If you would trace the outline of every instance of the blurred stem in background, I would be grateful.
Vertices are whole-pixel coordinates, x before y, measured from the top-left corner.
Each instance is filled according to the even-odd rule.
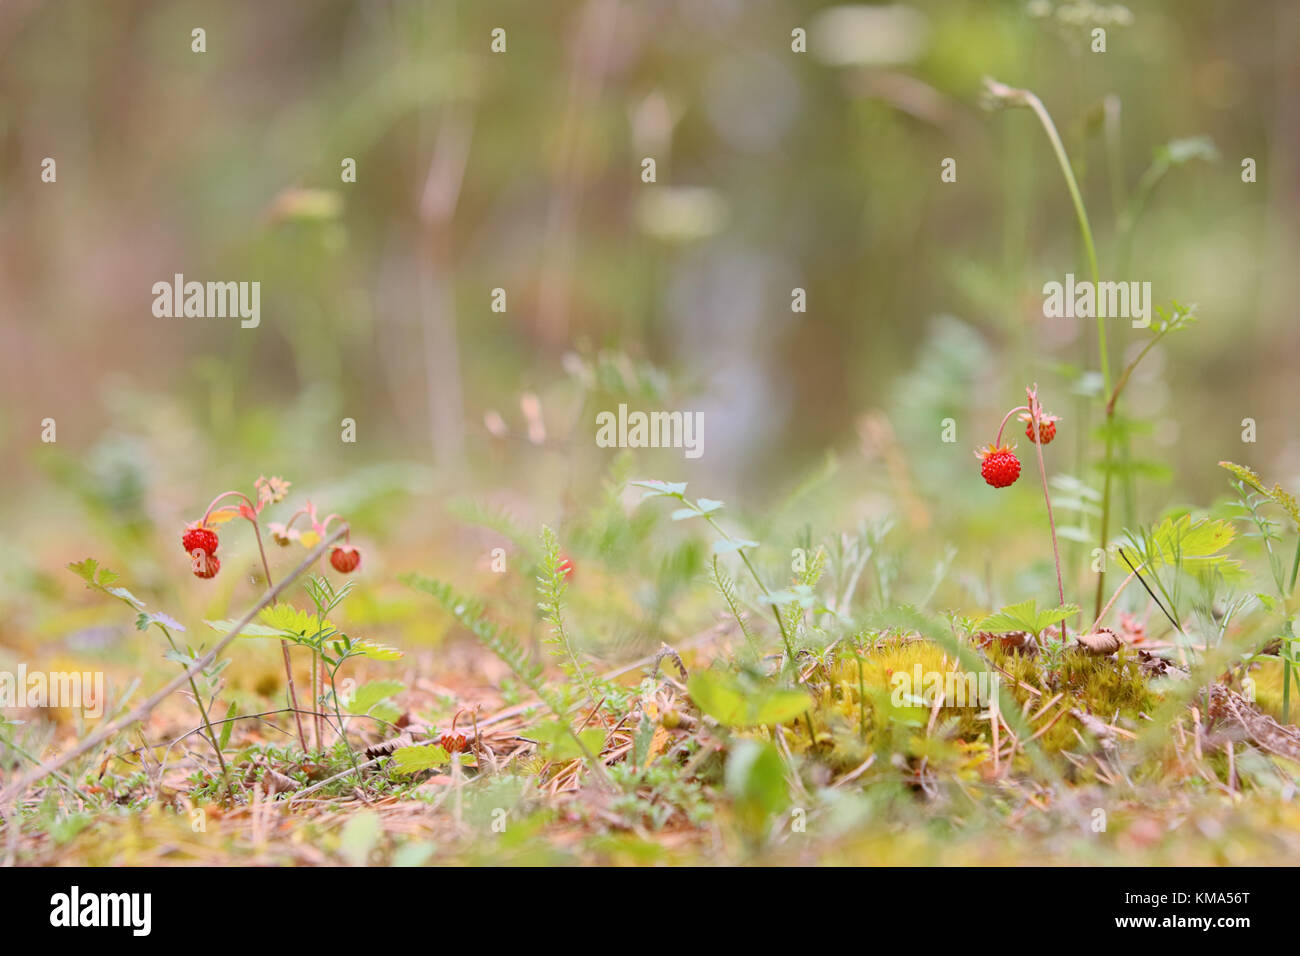
[[[458,203],[472,137],[473,121],[469,107],[449,105],[443,107],[419,209],[422,236],[418,276],[431,445],[438,468],[454,473],[462,467],[464,448],[464,412],[454,300],[449,277],[451,270],[450,241],[451,223]]]
[[[1029,90],[1014,89],[986,77],[985,85],[994,102],[1006,105],[1029,107],[1043,127],[1063,174],[1076,214],[1094,289],[1099,285],[1099,270],[1095,244],[1085,205],[1068,156],[1052,118],[1038,97]],[[1094,616],[1099,616],[1104,596],[1105,565],[1104,556],[1108,538],[1113,466],[1113,430],[1114,402],[1109,400],[1112,393],[1104,318],[1099,313],[1096,319],[1099,360],[1104,396],[1107,400],[1104,442],[1102,509],[1099,538],[1104,557],[1097,575]]]
[[[580,160],[591,148],[585,137],[584,119],[594,112],[601,90],[610,51],[616,47],[614,31],[618,10],[618,0],[589,0],[580,13],[577,38],[572,49],[567,94],[561,128],[558,168],[559,181],[550,198],[547,217],[539,295],[539,326],[543,339],[554,346],[564,343],[569,335],[570,287],[574,265],[577,219],[584,177]]]

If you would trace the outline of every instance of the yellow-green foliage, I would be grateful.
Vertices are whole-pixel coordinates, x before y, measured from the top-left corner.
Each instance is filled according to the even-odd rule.
[[[1036,657],[1006,651],[996,645],[989,652],[990,658],[1010,676],[1002,682],[1020,707],[1029,701],[1028,714],[1033,715],[1056,693],[1063,692],[1065,696],[1048,710],[1030,729],[1033,733],[1064,707],[1072,708],[1134,732],[1141,730],[1139,713],[1152,714],[1160,700],[1142,673],[1138,660],[1125,650],[1118,661],[1108,656],[1096,656],[1071,648],[1062,655],[1059,668],[1048,683],[1042,672],[1042,665]],[[1082,748],[1076,730],[1088,740],[1088,733],[1079,720],[1068,714],[1058,720],[1036,742],[1048,754],[1064,750],[1078,751]],[[1024,688],[1022,684],[1039,689],[1041,697]]]
[[[954,706],[946,699],[931,723],[931,707],[899,705],[894,682],[895,674],[942,673],[961,669],[942,648],[926,640],[866,637],[858,658],[851,649],[838,649],[825,666],[817,668],[808,678],[815,700],[811,713],[817,756],[837,774],[853,769],[874,753],[878,761],[871,773],[885,771],[896,754],[915,764],[923,760],[929,770],[963,779],[976,779],[983,764],[991,763],[992,733],[985,700]],[[1135,659],[1098,657],[1071,650],[1062,655],[1058,668],[1049,678],[1039,657],[1008,652],[995,645],[986,656],[1006,674],[999,675],[1005,703],[1015,707],[1017,715],[1033,716],[1060,691],[1065,695],[1040,714],[1028,730],[1030,735],[1063,710],[1075,709],[1134,732],[1141,729],[1140,713],[1151,714],[1159,700]],[[1068,713],[1056,720],[1035,745],[1049,755],[1064,749],[1079,752],[1091,749],[1090,734],[1079,720]],[[807,726],[800,721],[786,728],[793,751],[806,751],[809,746]],[[1013,763],[1018,770],[1029,767],[1019,748]],[[1003,728],[999,741],[1004,748],[1009,737]],[[910,688],[918,696],[922,688]]]
[[[820,758],[837,771],[851,770],[874,752],[886,760],[894,753],[953,764],[954,769],[975,763],[968,758],[970,745],[989,730],[987,720],[979,721],[979,706],[941,707],[932,733],[927,737],[926,729],[930,721],[930,707],[895,705],[893,677],[899,672],[912,676],[918,664],[923,673],[948,672],[955,664],[939,647],[925,640],[887,638],[874,647],[869,640],[858,661],[850,650],[836,654],[825,669],[819,669],[808,680],[816,701],[811,713]],[[808,746],[806,725],[791,728],[796,737],[791,746],[797,750]]]

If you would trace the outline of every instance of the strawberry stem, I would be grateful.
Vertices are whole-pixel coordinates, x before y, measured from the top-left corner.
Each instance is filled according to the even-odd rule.
[[[994,445],[996,447],[1001,447],[1002,443],[1002,438],[1006,423],[1013,415],[1019,412],[1029,412],[1032,410],[1026,406],[1018,406],[1007,412],[999,427]]]
[[[1045,471],[1041,437],[1041,420],[1042,412],[1041,405],[1037,397],[1037,388],[1036,384],[1028,390],[1029,411],[1035,437],[1034,444],[1051,536],[1058,587],[1059,604],[1065,606],[1065,599],[1058,542],[1051,499]],[[1064,617],[1061,621],[1061,636],[1063,643],[1068,635],[1066,622]]]

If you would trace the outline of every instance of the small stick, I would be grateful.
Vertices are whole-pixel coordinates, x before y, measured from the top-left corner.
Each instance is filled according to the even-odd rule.
[[[1160,609],[1178,632],[1185,635],[1182,628],[1147,584],[1144,579],[1127,557],[1122,547],[1118,547],[1118,551],[1121,557],[1130,568],[1144,588],[1148,593],[1153,601]]]

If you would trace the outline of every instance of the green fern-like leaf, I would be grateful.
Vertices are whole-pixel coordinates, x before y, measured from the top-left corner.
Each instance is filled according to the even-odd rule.
[[[740,608],[734,582],[721,567],[716,555],[712,562],[712,575],[713,583],[727,605],[733,617],[737,622],[744,637],[755,655],[759,654],[759,645],[748,625],[747,619]]]
[[[467,523],[488,529],[497,533],[508,539],[532,559],[535,555],[535,547],[531,536],[516,519],[513,515],[503,508],[468,498],[457,498],[448,503],[447,510],[455,517]]]
[[[545,683],[541,666],[530,661],[526,653],[513,638],[499,630],[497,626],[485,617],[485,609],[481,602],[459,593],[445,582],[413,574],[406,574],[399,579],[405,583],[432,596],[486,648],[506,664],[518,680],[537,696],[569,733],[592,768],[601,778],[605,778],[604,770],[593,752],[573,729],[566,716],[564,703]]]
[[[537,578],[539,601],[538,606],[551,629],[550,637],[543,640],[549,651],[569,679],[580,686],[594,708],[600,699],[593,674],[580,658],[567,631],[563,617],[564,595],[567,588],[565,568],[557,537],[551,528],[542,526],[542,556],[540,572]]]
[[[1300,530],[1300,505],[1295,496],[1275,483],[1271,489],[1265,486],[1262,478],[1250,468],[1228,461],[1220,461],[1219,465],[1243,482],[1278,505],[1289,517],[1299,532]]]

